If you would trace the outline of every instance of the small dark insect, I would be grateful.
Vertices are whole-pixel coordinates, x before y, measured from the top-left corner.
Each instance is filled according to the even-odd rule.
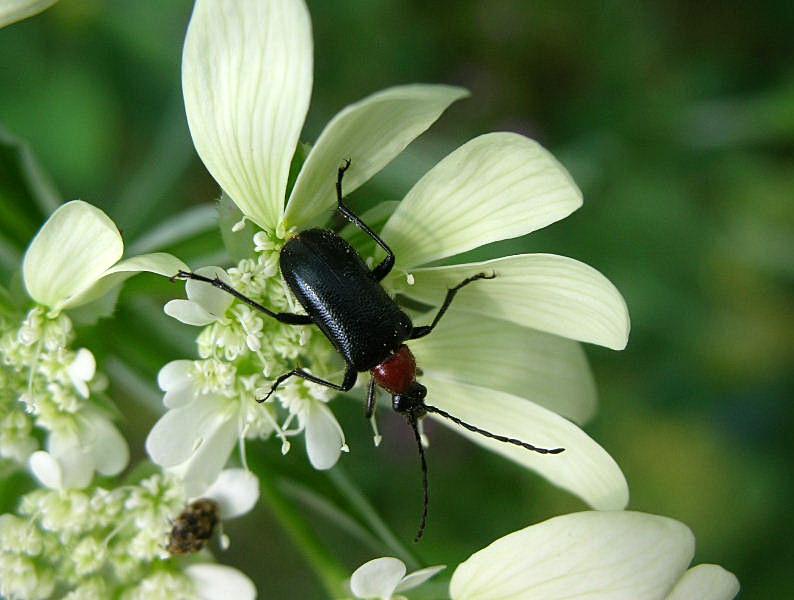
[[[359,372],[371,372],[366,405],[366,418],[373,418],[377,385],[392,395],[392,409],[404,416],[411,427],[418,446],[423,476],[424,505],[416,541],[421,538],[426,524],[428,508],[427,464],[417,423],[428,413],[434,413],[478,434],[543,454],[558,454],[563,448],[548,449],[540,448],[519,440],[485,431],[425,402],[426,388],[416,381],[417,369],[414,357],[405,342],[423,337],[432,332],[460,290],[475,281],[493,279],[497,274],[479,273],[465,279],[449,290],[439,310],[429,325],[414,326],[410,318],[386,292],[380,283],[394,267],[395,257],[388,245],[345,205],[342,192],[342,177],[351,164],[348,159],[338,170],[336,186],[338,211],[366,234],[386,252],[386,259],[370,270],[351,246],[333,231],[326,229],[311,229],[300,232],[286,242],[280,253],[280,273],[307,314],[277,313],[252,300],[217,278],[213,279],[181,270],[171,279],[192,279],[208,283],[231,294],[241,301],[287,325],[317,325],[346,361],[346,370],[341,384],[324,380],[298,367],[277,377],[264,401],[288,378],[295,376],[341,391],[348,391],[354,386]]]
[[[192,554],[200,551],[205,546],[212,536],[215,529],[220,520],[220,512],[218,504],[213,500],[205,498],[200,498],[187,506],[174,522],[170,534],[167,550],[171,555],[179,555]]]

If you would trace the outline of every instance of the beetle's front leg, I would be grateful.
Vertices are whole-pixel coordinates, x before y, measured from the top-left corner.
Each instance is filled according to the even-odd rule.
[[[357,377],[357,372],[353,366],[348,364],[341,384],[337,384],[320,378],[302,369],[294,369],[277,377],[271,388],[265,397],[256,401],[261,403],[267,401],[270,397],[282,383],[291,377],[296,376],[307,380],[317,384],[341,391],[349,391],[355,384]]]
[[[246,296],[223,281],[219,277],[211,278],[191,272],[179,270],[175,275],[170,278],[171,282],[190,279],[206,283],[226,292],[257,310],[285,324],[296,325],[308,325],[314,323],[309,316],[299,314],[273,311]]]

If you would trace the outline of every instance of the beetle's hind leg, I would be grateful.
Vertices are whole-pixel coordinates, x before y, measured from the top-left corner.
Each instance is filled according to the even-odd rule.
[[[294,369],[277,377],[271,388],[265,397],[256,401],[261,403],[267,401],[282,383],[291,377],[296,376],[307,380],[317,384],[341,391],[349,391],[355,384],[357,377],[357,372],[352,365],[347,365],[342,384],[338,384],[322,379],[300,368]]]
[[[377,244],[387,253],[386,258],[371,271],[371,275],[376,281],[380,281],[387,276],[392,269],[395,263],[395,255],[388,245],[353,212],[350,208],[345,205],[342,190],[342,181],[345,173],[351,164],[350,159],[346,159],[338,169],[338,175],[336,184],[337,202],[337,207],[341,214],[351,222],[363,231]]]
[[[230,294],[239,300],[247,304],[253,308],[285,324],[298,325],[308,325],[314,323],[309,316],[294,313],[278,312],[273,311],[254,301],[224,282],[219,277],[211,278],[194,273],[181,270],[169,279],[173,282],[179,280],[183,280],[190,279],[207,283]]]
[[[475,281],[483,279],[495,279],[496,273],[492,272],[489,274],[481,273],[468,277],[454,287],[449,289],[439,310],[430,325],[421,326],[413,328],[409,339],[417,339],[426,336],[434,329],[449,307],[459,290],[467,285]]]

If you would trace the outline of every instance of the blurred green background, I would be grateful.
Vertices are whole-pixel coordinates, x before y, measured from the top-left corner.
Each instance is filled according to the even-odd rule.
[[[672,516],[690,525],[698,539],[697,562],[719,562],[741,578],[744,598],[794,598],[794,539],[792,459],[792,374],[794,351],[794,13],[791,2],[452,1],[310,0],[315,36],[315,87],[304,139],[312,141],[335,111],[371,92],[401,82],[443,82],[468,86],[474,96],[454,107],[389,168],[352,197],[359,208],[399,197],[441,157],[477,134],[495,130],[519,131],[543,142],[570,169],[585,194],[585,206],[569,218],[531,236],[481,249],[478,258],[525,251],[555,252],[583,260],[606,274],[626,296],[634,324],[628,348],[621,353],[587,347],[600,392],[601,410],[587,429],[616,459],[629,479],[632,509]],[[180,89],[180,54],[191,1],[64,0],[43,15],[0,31],[0,122],[6,128],[0,150],[0,269],[7,282],[53,198],[81,198],[104,208],[123,230],[128,252],[171,249],[194,267],[225,260],[212,203],[219,191],[193,151],[184,117]],[[585,507],[536,477],[440,428],[432,429],[430,526],[424,543],[411,545],[419,509],[419,473],[412,440],[398,417],[382,416],[386,442],[375,450],[358,402],[344,400],[335,409],[355,451],[341,460],[346,479],[356,483],[423,563],[453,565],[501,535],[547,517]],[[112,379],[114,395],[128,422],[123,427],[137,456],[160,408],[154,375],[168,359],[193,356],[192,334],[161,314],[163,300],[181,291],[153,277],[140,276],[124,289],[115,319],[80,332]],[[310,471],[301,444],[284,460],[276,443],[251,444],[252,461],[275,479],[349,571],[382,552],[316,507],[321,500],[348,510],[342,480]],[[234,545],[218,559],[241,567],[256,580],[261,597],[322,597],[321,588],[264,503],[255,513],[228,526]],[[32,150],[53,182],[52,190],[33,190],[15,168]],[[0,509],[9,510],[13,490],[6,483]]]

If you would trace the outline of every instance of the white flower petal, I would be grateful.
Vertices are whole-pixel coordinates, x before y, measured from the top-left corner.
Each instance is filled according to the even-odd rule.
[[[198,304],[189,300],[177,299],[168,302],[164,307],[164,312],[168,315],[186,324],[196,326],[206,326],[216,321],[216,317],[208,312]]]
[[[164,391],[180,388],[187,384],[192,383],[192,379],[193,361],[184,359],[172,361],[163,366],[158,373],[157,379],[159,388]]]
[[[234,568],[222,565],[212,564],[196,564],[186,568],[185,573],[192,581],[199,598],[203,600],[226,600],[232,598],[236,600],[255,600],[257,593],[253,583],[246,575]]]
[[[345,108],[332,119],[317,140],[300,172],[285,212],[286,224],[302,229],[315,222],[319,216],[325,216],[336,204],[335,182],[338,168],[344,159],[351,158],[351,165],[344,179],[344,194],[352,192],[378,172],[400,153],[405,147],[432,124],[451,103],[467,95],[467,91],[461,88],[441,85],[406,85],[383,90]]]
[[[115,287],[132,277],[142,272],[148,272],[168,277],[175,275],[180,270],[188,270],[187,265],[177,258],[167,253],[153,253],[134,257],[119,262],[109,269],[92,285],[86,290],[70,299],[63,307],[72,308],[87,304],[102,297]]]
[[[482,315],[491,316],[572,339],[597,344],[618,350],[624,348],[627,342],[630,326],[628,310],[620,293],[609,280],[592,267],[570,258],[549,254],[525,254],[476,263],[412,270],[414,285],[401,287],[401,292],[412,298],[438,306],[442,302],[447,290],[467,277],[481,272],[497,274],[495,279],[474,282],[461,291],[454,300],[456,310]]]
[[[63,474],[59,463],[52,455],[45,451],[40,450],[33,453],[29,459],[29,467],[36,478],[45,486],[51,489],[63,489]]]
[[[225,0],[219,1],[199,0],[195,6],[188,30],[183,55],[182,80],[189,127],[198,153],[215,179],[246,216],[265,229],[273,230],[281,218],[289,168],[308,107],[312,82],[312,41],[309,14],[302,0]]]
[[[54,308],[60,308],[72,298],[84,291],[96,282],[106,270],[119,260],[123,252],[123,242],[116,226],[105,213],[89,204],[78,200],[63,205],[53,213],[32,241],[25,255],[23,266],[24,283],[30,296],[39,303]]]
[[[320,470],[330,469],[335,465],[339,458],[344,441],[341,428],[332,412],[324,403],[318,401],[310,403],[305,419],[305,437],[307,454],[313,467]]]
[[[85,422],[86,431],[82,440],[83,446],[90,449],[96,472],[106,476],[112,476],[118,474],[127,466],[129,459],[129,449],[126,441],[116,427],[106,418],[98,414],[91,414],[86,417]]]
[[[185,287],[188,299],[196,303],[210,314],[216,317],[222,317],[234,300],[232,295],[208,283],[190,279],[186,281]],[[214,266],[198,268],[195,272],[199,275],[213,279],[217,277],[222,281],[226,283],[230,283],[228,275],[222,268]]]
[[[376,598],[381,599],[389,599],[406,573],[406,568],[403,562],[396,558],[390,557],[381,557],[367,562],[359,567],[352,575],[350,583],[351,590],[357,598],[366,599]]]
[[[52,458],[57,461],[60,467],[62,489],[80,489],[86,487],[91,482],[94,472],[94,460],[89,448],[83,448],[78,438],[74,436],[52,432],[49,436],[47,442],[47,449]]]
[[[203,493],[204,497],[214,499],[219,505],[222,519],[229,519],[246,513],[251,510],[259,498],[259,479],[246,469],[235,468],[223,470],[213,484]]]
[[[694,537],[686,526],[671,519],[641,513],[621,512],[583,512],[554,518],[503,537],[473,555],[456,569],[449,587],[452,599],[493,599],[500,598],[557,600],[586,598],[594,600],[658,600],[664,597],[689,564],[694,552]]]
[[[90,381],[94,376],[96,369],[96,363],[93,355],[89,350],[82,348],[77,351],[75,358],[67,369],[67,373],[78,392],[83,398],[88,398],[89,392],[86,382]]]
[[[492,133],[477,137],[451,153],[426,174],[407,195],[385,226],[381,235],[395,253],[398,268],[406,269],[466,251],[490,242],[524,235],[563,218],[582,205],[581,194],[567,172],[550,154],[534,141],[513,133]]]
[[[628,485],[619,467],[606,451],[577,426],[566,419],[525,399],[498,391],[426,376],[421,380],[428,388],[427,404],[437,406],[464,421],[495,434],[504,435],[544,448],[565,448],[564,452],[554,455],[543,455],[512,444],[500,442],[466,430],[446,419],[433,415],[436,419],[477,443],[510,459],[538,473],[554,484],[578,496],[592,507],[601,510],[623,509],[628,501]]]
[[[670,594],[666,598],[666,600],[731,600],[739,593],[740,587],[739,581],[734,574],[717,565],[709,564],[702,564],[688,570],[677,583]]]
[[[158,385],[165,393],[163,399],[164,405],[168,408],[175,408],[186,405],[193,400],[196,395],[193,383],[192,373],[193,367],[193,361],[189,360],[176,360],[168,363],[158,372]]]
[[[233,449],[237,447],[240,434],[237,415],[228,415],[225,419],[217,423],[217,427],[208,435],[195,453],[185,462],[168,470],[183,480],[186,495],[190,497],[201,497],[217,478],[228,461]]]
[[[409,590],[419,586],[447,567],[444,565],[438,565],[421,569],[411,573],[404,577],[398,585],[395,591],[397,592],[401,592]]]
[[[54,4],[58,0],[0,0],[0,28],[29,17],[39,13],[43,11]]]
[[[74,378],[77,378],[83,381],[90,381],[94,376],[96,369],[96,362],[92,353],[88,350],[84,348],[80,348],[77,352],[73,361],[68,368],[69,375]]]
[[[596,388],[583,350],[580,344],[571,340],[525,328],[503,320],[461,312],[453,305],[430,335],[411,342],[411,349],[424,372],[431,376],[503,391],[530,400],[579,424],[586,422],[595,413],[597,397]],[[414,323],[430,322],[436,311],[432,311],[420,320],[414,319]]]
[[[146,450],[154,462],[164,467],[169,467],[181,464],[192,456],[202,444],[206,444],[213,435],[229,417],[227,409],[228,399],[203,394],[189,404],[167,411],[154,425],[146,440]]]

